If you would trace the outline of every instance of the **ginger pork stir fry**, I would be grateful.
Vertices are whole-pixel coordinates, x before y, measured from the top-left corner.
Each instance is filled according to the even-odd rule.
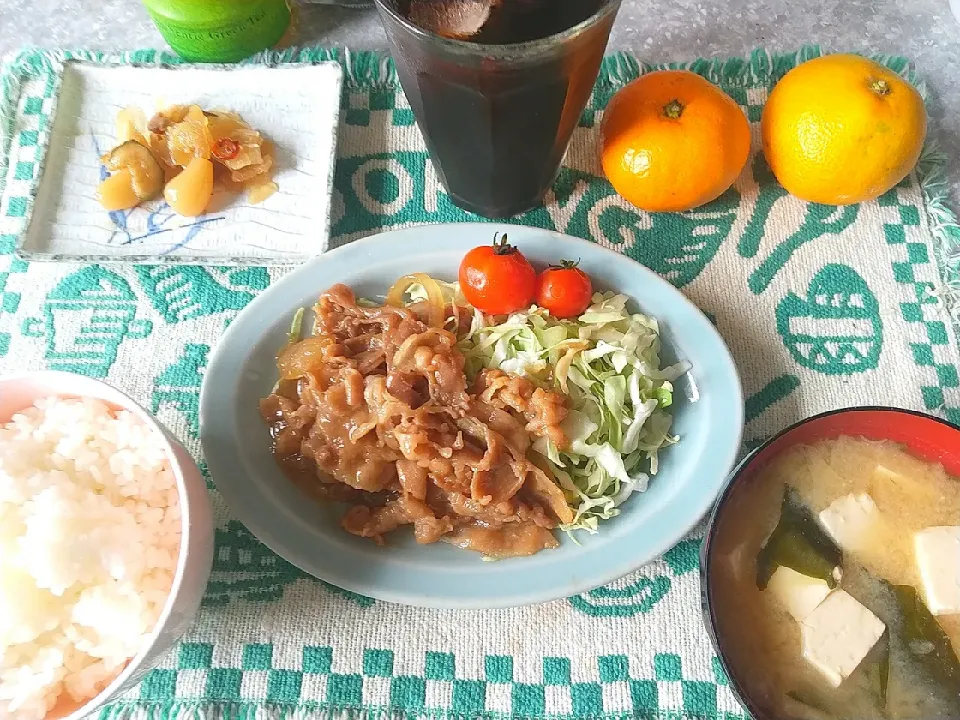
[[[288,476],[312,496],[351,503],[341,523],[348,532],[383,543],[383,535],[401,526],[412,525],[418,543],[431,543],[441,540],[494,557],[524,556],[558,545],[551,529],[573,521],[573,512],[545,462],[531,460],[527,449],[540,437],[563,449],[568,443],[560,424],[568,413],[565,395],[535,385],[529,379],[495,369],[485,369],[469,384],[455,334],[434,324],[417,308],[360,306],[350,288],[337,284],[319,297],[314,334],[287,346],[278,357],[280,381],[275,392],[261,401],[261,413],[272,430],[275,457]]]
[[[658,321],[629,307],[630,297],[611,291],[594,292],[588,275],[567,259],[538,273],[518,249],[496,234],[492,244],[473,248],[463,257],[455,284],[418,272],[402,276],[388,290],[383,307],[356,298],[348,286],[336,285],[323,294],[315,307],[316,322],[308,337],[301,338],[302,311],[295,316],[289,342],[278,356],[279,381],[273,393],[261,401],[261,413],[272,431],[274,456],[289,477],[311,496],[352,504],[341,523],[347,531],[383,544],[385,533],[408,524],[421,544],[441,540],[494,557],[523,556],[559,545],[551,530],[598,532],[600,524],[616,516],[634,493],[643,493],[657,473],[659,452],[680,440],[670,433],[675,380],[690,370],[686,362],[663,366]]]

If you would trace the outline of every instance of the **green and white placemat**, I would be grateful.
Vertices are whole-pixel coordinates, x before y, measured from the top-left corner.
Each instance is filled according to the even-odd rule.
[[[371,718],[406,714],[417,718],[742,718],[701,624],[697,553],[700,533],[695,533],[648,567],[608,587],[547,605],[485,612],[431,611],[376,602],[309,578],[263,547],[236,521],[211,485],[218,530],[213,576],[197,623],[181,645],[138,688],[103,713],[105,717]],[[960,383],[955,329],[948,310],[959,283],[960,229],[944,205],[943,160],[928,146],[916,173],[875,202],[839,208],[801,202],[782,191],[758,154],[732,190],[707,207],[683,214],[644,214],[625,204],[601,176],[596,157],[597,124],[613,91],[652,67],[618,54],[608,58],[555,186],[543,205],[517,221],[585,237],[628,254],[674,282],[715,321],[737,359],[745,388],[748,445],[807,415],[844,405],[885,404],[928,411],[960,423]],[[69,55],[120,63],[177,63],[170,55],[148,50],[117,55],[29,51],[13,59],[2,78],[0,237],[0,371],[47,367],[84,373],[117,385],[147,406],[202,460],[198,438],[198,394],[209,352],[232,317],[282,273],[280,269],[24,263],[12,254],[45,140],[60,62]],[[257,62],[341,60],[346,76],[333,209],[334,246],[392,226],[477,219],[453,206],[439,184],[391,65],[372,54],[305,49],[262,57]],[[685,65],[718,83],[744,107],[756,131],[766,93],[780,75],[819,51],[807,47],[792,56],[755,52],[748,60],[696,61]],[[884,56],[880,61],[910,76],[906,60]]]

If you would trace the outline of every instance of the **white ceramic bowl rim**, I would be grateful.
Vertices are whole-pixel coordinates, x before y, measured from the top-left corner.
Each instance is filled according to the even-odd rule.
[[[75,383],[81,390],[84,383],[99,388],[103,393],[67,392],[53,392],[36,397],[81,398],[99,399],[112,406],[133,412],[142,422],[162,437],[170,466],[176,480],[181,516],[181,537],[174,580],[159,618],[138,652],[110,684],[86,703],[58,720],[81,720],[107,701],[139,667],[157,642],[161,630],[168,621],[183,579],[188,554],[184,550],[188,545],[191,529],[189,521],[190,511],[189,498],[185,486],[182,468],[174,450],[170,434],[144,408],[125,393],[106,383],[91,377],[60,371],[34,371],[0,376],[0,393],[4,384],[33,381],[42,384]]]

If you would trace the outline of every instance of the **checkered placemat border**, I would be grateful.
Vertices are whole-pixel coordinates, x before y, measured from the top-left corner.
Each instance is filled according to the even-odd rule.
[[[302,706],[304,700],[316,706],[371,710],[388,698],[382,710],[397,709],[421,716],[448,711],[458,717],[475,718],[545,717],[547,707],[561,715],[588,718],[601,714],[608,717],[641,717],[667,710],[683,717],[716,717],[743,718],[730,691],[724,672],[715,658],[713,665],[714,681],[686,679],[681,656],[664,652],[653,655],[653,666],[646,671],[635,670],[636,661],[623,654],[597,657],[593,681],[573,681],[570,657],[544,657],[541,683],[516,682],[512,656],[486,655],[483,660],[484,678],[470,678],[459,675],[454,653],[426,652],[422,659],[423,675],[398,674],[395,670],[395,652],[388,649],[364,649],[361,672],[350,672],[349,663],[338,662],[334,647],[305,646],[298,662],[275,662],[272,644],[251,644],[243,646],[240,667],[216,665],[214,644],[186,643],[180,647],[172,666],[153,670],[142,684],[139,700],[144,705],[168,705],[191,700],[212,701],[231,706],[257,702],[279,706]]]

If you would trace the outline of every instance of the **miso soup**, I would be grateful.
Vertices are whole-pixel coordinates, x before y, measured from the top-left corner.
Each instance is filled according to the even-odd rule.
[[[941,466],[920,461],[894,443],[844,437],[788,449],[732,494],[715,534],[710,579],[718,635],[734,675],[751,698],[771,717],[801,720],[960,720],[960,480],[948,475]]]

